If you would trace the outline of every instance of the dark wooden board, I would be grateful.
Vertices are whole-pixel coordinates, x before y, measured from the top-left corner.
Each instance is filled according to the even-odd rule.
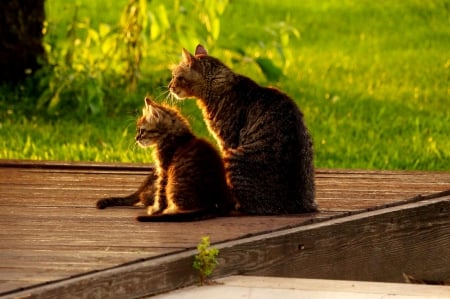
[[[133,219],[146,211],[138,208],[112,208],[104,210],[95,210],[95,202],[101,197],[128,194],[135,190],[152,168],[147,165],[124,164],[18,161],[0,160],[0,294],[16,293],[23,289],[40,289],[42,284],[47,289],[57,290],[59,286],[66,290],[75,278],[88,276],[96,277],[101,273],[106,287],[112,284],[118,268],[134,265],[139,273],[142,262],[159,263],[159,259],[170,257],[178,268],[178,263],[185,263],[185,267],[191,267],[192,251],[202,236],[209,235],[213,243],[219,243],[235,241],[303,226],[388,205],[405,204],[411,198],[420,194],[425,195],[450,189],[450,172],[423,172],[336,170],[319,169],[316,173],[317,199],[320,206],[320,213],[305,215],[295,215],[263,217],[227,217],[189,223],[139,223]],[[184,276],[167,283],[173,287],[195,279],[194,273],[185,281]],[[169,268],[171,264],[162,267],[177,276],[177,270]],[[186,254],[186,261],[175,261],[180,254]],[[229,264],[239,267],[241,261],[232,259]],[[84,291],[83,297],[88,297],[98,291]],[[134,285],[136,295],[145,291]],[[149,272],[154,276],[160,272],[155,268]],[[274,266],[273,273],[284,273]],[[62,293],[55,291],[55,299]],[[130,277],[130,283],[139,279]],[[153,282],[141,277],[144,281]],[[144,271],[142,275],[150,274]]]
[[[438,279],[450,274],[450,262],[448,258],[450,251],[450,195],[436,198],[357,214],[236,240],[214,244],[220,251],[219,264],[214,277],[228,276],[233,274],[264,275],[290,277],[311,277],[360,280],[398,281],[405,270],[419,276]],[[133,298],[160,293],[196,283],[198,279],[192,267],[194,249],[166,256],[147,259],[99,272],[82,275],[14,294],[15,296],[35,298]]]
[[[256,237],[253,242],[240,245],[232,245],[221,250],[223,255],[230,255],[229,259],[250,260],[250,267],[243,273],[253,275],[271,275],[286,277],[300,277],[334,279],[377,281],[404,282],[402,272],[432,281],[442,281],[450,277],[450,195],[442,197],[371,211],[316,224],[294,228],[271,234],[263,239]],[[263,257],[256,262],[251,260],[253,255]]]

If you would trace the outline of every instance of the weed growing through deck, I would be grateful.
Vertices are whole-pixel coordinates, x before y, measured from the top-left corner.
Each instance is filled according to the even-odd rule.
[[[208,278],[212,273],[218,264],[217,257],[219,253],[218,249],[210,247],[210,238],[207,236],[203,236],[200,242],[197,246],[198,253],[195,257],[193,264],[193,268],[199,271],[200,286],[208,282]]]

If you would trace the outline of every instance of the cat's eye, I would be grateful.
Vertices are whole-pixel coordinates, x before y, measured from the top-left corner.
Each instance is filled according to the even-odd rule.
[[[175,79],[180,82],[184,82],[185,80],[184,76],[180,75],[181,76],[176,76]]]

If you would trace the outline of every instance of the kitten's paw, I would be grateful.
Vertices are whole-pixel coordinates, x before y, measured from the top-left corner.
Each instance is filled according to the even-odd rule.
[[[96,207],[99,209],[105,209],[108,205],[108,200],[106,199],[100,199],[102,200],[98,200],[96,204]]]
[[[158,206],[152,205],[154,206],[148,206],[147,209],[147,215],[149,215],[149,216],[161,214],[162,211],[161,210]]]

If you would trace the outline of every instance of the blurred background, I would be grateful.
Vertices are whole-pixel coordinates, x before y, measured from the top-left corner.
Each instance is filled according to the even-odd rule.
[[[140,115],[144,97],[150,95],[160,102],[168,102],[179,107],[190,122],[197,134],[213,141],[205,126],[195,101],[174,101],[169,99],[167,87],[171,77],[171,68],[180,61],[183,47],[193,52],[198,43],[203,44],[212,55],[220,59],[237,72],[250,77],[261,84],[274,86],[288,93],[302,110],[314,140],[317,167],[330,168],[450,170],[450,107],[449,103],[450,31],[449,21],[450,1],[438,0],[371,1],[367,0],[289,0],[285,1],[263,0],[119,0],[115,1],[99,0],[62,1],[58,0],[1,0],[0,5],[0,159],[22,159],[112,162],[151,162],[150,152],[134,145],[135,120]]]

